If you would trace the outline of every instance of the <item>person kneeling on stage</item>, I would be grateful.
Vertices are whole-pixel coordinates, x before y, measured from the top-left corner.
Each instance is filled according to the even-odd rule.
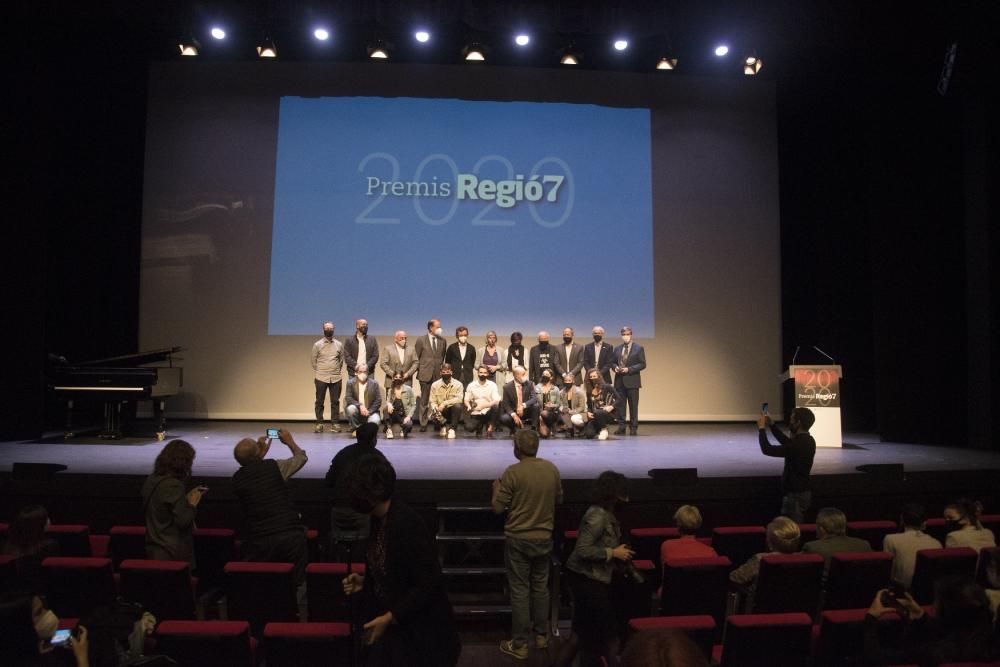
[[[477,372],[478,380],[473,382],[466,388],[464,401],[469,420],[472,424],[477,438],[481,436],[485,427],[487,439],[493,438],[494,425],[501,398],[499,390],[494,382],[489,379],[489,367],[484,364],[478,367]]]
[[[574,373],[568,372],[563,375],[564,388],[559,392],[560,400],[559,415],[568,438],[574,437],[577,433],[582,431],[587,421],[587,398],[584,389],[575,383]]]
[[[403,438],[407,438],[413,426],[413,417],[415,413],[416,401],[412,388],[404,382],[403,374],[398,371],[392,377],[391,385],[386,392],[384,423],[386,430],[386,439],[394,439],[394,427],[398,424]]]
[[[539,408],[538,401],[533,384],[527,380],[527,370],[522,366],[515,366],[513,369],[514,379],[503,386],[500,423],[509,429],[512,436],[518,430],[524,428],[534,428],[537,419]]]
[[[552,435],[559,421],[559,410],[561,402],[559,387],[553,380],[554,372],[550,369],[546,369],[541,376],[541,382],[535,386],[535,390],[540,404],[539,427],[539,436],[547,438]]]
[[[599,371],[592,369],[588,372],[585,392],[587,401],[587,422],[584,432],[585,437],[590,438],[596,437],[600,440],[606,440],[608,436],[608,426],[618,420],[620,398],[614,387],[603,380]]]
[[[440,378],[431,385],[429,400],[430,419],[440,430],[440,435],[453,440],[456,436],[456,429],[461,419],[463,406],[463,386],[460,382],[453,379],[453,371],[450,363],[442,363],[440,373]]]
[[[348,380],[345,400],[346,406],[346,412],[351,429],[354,433],[363,422],[380,424],[381,392],[377,382],[368,376],[368,367],[366,363],[358,363],[355,367],[355,376]]]

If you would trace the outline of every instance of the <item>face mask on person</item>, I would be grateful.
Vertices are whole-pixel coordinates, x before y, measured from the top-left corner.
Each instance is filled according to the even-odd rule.
[[[547,384],[551,382],[552,378],[551,374],[545,373],[542,376],[542,382],[543,384]]]
[[[468,336],[464,335],[458,337],[458,341],[462,344],[466,343],[468,339]]]
[[[441,377],[444,383],[446,384],[450,383],[452,378],[452,374],[450,373],[444,374],[444,372],[441,376]]]
[[[574,388],[575,384],[575,382],[571,381],[565,381],[564,384],[564,388],[568,390],[570,390]]]
[[[361,372],[363,373],[358,373],[357,376],[358,381],[362,383],[366,382],[368,375],[367,373]]]
[[[600,382],[600,378],[598,377],[592,377],[594,378],[590,378],[590,380],[591,384],[597,386]]]
[[[393,387],[398,387],[402,386],[403,382],[402,378],[393,378],[392,383]]]
[[[323,334],[326,338],[332,338],[334,334],[334,330],[330,329],[324,329]]]
[[[434,330],[434,334],[437,336],[442,336],[443,334],[443,328],[439,327],[438,327]]]
[[[358,327],[358,332],[362,335],[367,335],[368,329],[368,325],[363,325],[365,326]]]
[[[593,339],[595,343],[599,343],[603,340],[603,336],[599,334],[593,334]]]
[[[572,343],[573,338],[570,336],[564,336],[563,339],[564,343],[568,345]]]
[[[539,341],[539,348],[542,350],[547,350],[549,346],[549,341],[545,340],[547,341]]]
[[[958,520],[949,519],[944,522],[944,527],[946,534],[963,528],[962,523]]]
[[[42,640],[47,640],[53,637],[58,628],[59,620],[57,616],[50,610],[46,609],[34,622],[34,627],[37,637]]]
[[[478,376],[481,383],[486,382],[484,381],[488,380],[488,375],[486,374],[479,374]]]

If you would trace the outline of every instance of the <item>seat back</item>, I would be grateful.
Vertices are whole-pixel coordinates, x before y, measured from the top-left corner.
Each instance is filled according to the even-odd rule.
[[[269,623],[265,626],[263,634],[263,646],[267,667],[301,667],[305,665],[327,665],[333,667],[350,664],[352,652],[351,645],[350,626],[346,623],[327,623],[308,622],[304,623]]]
[[[640,632],[654,629],[667,628],[680,630],[686,633],[701,650],[705,656],[706,662],[711,660],[712,650],[716,627],[716,621],[710,615],[683,615],[681,616],[664,616],[633,618],[629,620],[628,625],[631,635]]]
[[[110,604],[116,599],[116,590],[110,558],[48,557],[41,562],[49,606],[60,617],[81,617],[87,615],[93,608]]]
[[[195,618],[195,592],[189,564],[185,561],[174,561],[129,559],[121,562],[119,568],[121,597],[126,600],[139,603],[158,619],[190,620]]]
[[[235,531],[231,529],[193,529],[193,544],[198,573],[200,590],[208,590],[215,587],[223,587],[225,583],[224,567],[229,562],[236,559]]]
[[[760,614],[792,612],[802,612],[812,615],[816,613],[819,604],[824,563],[823,558],[816,554],[767,554],[761,558],[755,599],[754,612]]]
[[[856,664],[864,653],[864,619],[868,609],[826,610],[821,614],[815,664],[821,667],[850,664]],[[903,627],[901,617],[895,611],[885,613],[879,618],[878,629],[879,645],[887,648],[900,647]]]
[[[869,606],[877,591],[887,586],[890,582],[893,559],[892,554],[880,551],[871,552],[846,552],[836,553],[832,556],[827,584],[827,590],[824,605],[824,609],[855,609]]]
[[[46,529],[46,535],[58,544],[58,555],[66,557],[89,557],[93,556],[91,548],[89,525],[83,524],[51,524]]]
[[[252,562],[231,562],[225,565],[228,618],[234,620],[247,620],[250,624],[252,633],[258,637],[266,623],[274,621],[296,621],[298,614],[293,563]]]
[[[765,530],[762,526],[738,526],[736,527],[718,527],[713,530],[712,545],[718,555],[729,558],[734,568],[746,562],[752,555],[766,551]]]
[[[782,614],[759,614],[735,615],[728,618],[722,650],[720,667],[804,667],[809,664],[811,648],[811,621],[809,615],[804,613],[786,613]]]
[[[348,563],[310,563],[306,568],[306,590],[309,622],[350,622],[350,600],[343,593],[342,581],[348,574]],[[364,575],[365,564],[353,563],[349,571]]]
[[[660,564],[660,548],[664,540],[680,537],[677,527],[648,527],[646,528],[634,528],[629,531],[629,544],[635,552],[635,558],[640,559],[651,560],[655,563]]]
[[[815,523],[799,523],[800,535],[800,545],[813,540],[817,539],[817,527]]]
[[[256,667],[255,653],[250,635],[249,624],[245,621],[186,621],[164,620],[157,628],[157,652],[167,655],[186,667]]]
[[[880,520],[871,520],[869,521],[849,521],[847,524],[848,535],[868,541],[874,551],[882,551],[884,537],[888,534],[895,533],[898,529],[898,524],[892,521]]]
[[[951,575],[975,576],[978,555],[975,550],[967,547],[951,548],[921,550],[917,552],[913,578],[910,593],[919,604],[929,604],[933,603],[935,582],[944,577]]]
[[[113,526],[110,530],[110,556],[116,569],[123,560],[143,559],[146,557],[145,548],[145,536],[146,530],[144,526]]]
[[[724,621],[729,583],[728,575],[732,564],[728,558],[721,556],[712,558],[678,559],[668,559],[663,565],[663,580],[660,596],[660,613],[665,616],[688,615],[710,615],[720,626]]]

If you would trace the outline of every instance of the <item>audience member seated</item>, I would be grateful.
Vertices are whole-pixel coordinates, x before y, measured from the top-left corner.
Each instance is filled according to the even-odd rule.
[[[58,630],[59,620],[51,610],[47,609],[38,596],[25,593],[7,593],[0,597],[0,665],[21,667],[38,666],[56,666],[68,664],[64,657],[64,652],[68,648],[76,667],[87,667],[91,664],[88,657],[89,643],[86,628],[81,625],[73,632],[63,648],[54,647],[50,641]]]
[[[871,552],[871,546],[866,540],[847,536],[847,519],[844,513],[836,508],[828,507],[818,510],[816,521],[816,532],[818,539],[807,542],[803,545],[802,552],[822,555],[824,562],[824,584],[829,570],[830,564],[833,554],[843,552]]]
[[[304,572],[308,557],[305,527],[292,502],[287,480],[302,468],[308,460],[306,452],[299,447],[286,429],[279,429],[279,440],[288,447],[292,454],[290,458],[279,460],[265,458],[270,448],[271,439],[262,437],[256,441],[248,438],[242,440],[234,447],[234,456],[241,468],[233,475],[233,493],[239,500],[246,518],[247,532],[241,546],[241,556],[244,561],[277,562],[289,562],[294,564],[296,581],[300,583],[304,580]]]
[[[760,566],[761,558],[769,553],[790,554],[795,553],[799,550],[800,530],[797,523],[785,516],[779,516],[770,522],[766,529],[766,540],[767,552],[755,554],[745,563],[738,567],[730,573],[730,581],[737,585],[745,599],[745,608],[748,613],[752,612]]]
[[[941,549],[941,543],[924,532],[926,520],[924,506],[917,504],[907,504],[902,511],[900,519],[900,533],[886,535],[883,542],[883,551],[893,554],[892,579],[908,590],[911,584],[916,560],[916,552],[922,549]]]
[[[979,520],[980,511],[973,502],[966,499],[962,499],[945,507],[943,516],[947,533],[945,544],[946,548],[961,547],[970,547],[978,551],[985,547],[992,547],[997,545],[992,531],[983,527]]]
[[[197,507],[207,487],[198,486],[185,493],[185,480],[191,476],[195,451],[189,443],[180,439],[168,442],[155,459],[153,474],[147,477],[141,490],[144,505],[146,557],[155,560],[181,560],[189,562],[194,567],[193,529]]]
[[[718,555],[712,547],[702,543],[695,538],[702,525],[702,515],[696,506],[684,505],[677,510],[672,518],[680,534],[679,538],[665,540],[661,547],[661,562],[665,562],[668,558],[673,559],[714,557]]]
[[[415,414],[416,400],[411,386],[405,382],[403,374],[398,371],[392,376],[390,386],[386,388],[384,425],[387,439],[394,439],[395,426],[399,427],[402,438],[407,438],[413,427],[413,418]]]
[[[865,657],[869,664],[917,663],[921,666],[955,662],[986,661],[999,657],[989,604],[984,590],[969,577],[949,576],[940,580],[935,588],[934,613],[931,618],[906,592],[896,598],[887,590],[881,590],[875,595],[864,621]],[[887,611],[897,611],[903,619],[905,625],[900,649],[894,650],[881,646],[877,619]]]
[[[657,628],[639,632],[630,639],[620,657],[619,667],[709,667],[709,662],[697,645],[683,631],[672,628]]]
[[[26,592],[42,594],[45,589],[44,574],[41,567],[41,562],[46,557],[58,555],[58,544],[46,535],[46,529],[50,523],[48,511],[42,505],[28,505],[21,508],[12,520],[8,529],[7,540],[3,546],[2,553],[17,558],[19,588]]]

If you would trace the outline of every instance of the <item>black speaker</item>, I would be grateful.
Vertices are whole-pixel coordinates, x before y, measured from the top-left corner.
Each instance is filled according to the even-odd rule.
[[[669,484],[678,485],[688,485],[696,483],[698,480],[697,468],[680,468],[668,469],[658,468],[649,470],[648,474],[652,479],[654,485],[665,485]]]
[[[871,476],[880,480],[893,481],[901,481],[905,479],[904,467],[903,464],[893,463],[888,464],[866,464],[855,467],[859,472],[863,472]]]
[[[41,481],[52,479],[56,473],[67,469],[67,466],[63,464],[43,463],[32,463],[16,462],[12,464],[11,476],[12,480]]]

